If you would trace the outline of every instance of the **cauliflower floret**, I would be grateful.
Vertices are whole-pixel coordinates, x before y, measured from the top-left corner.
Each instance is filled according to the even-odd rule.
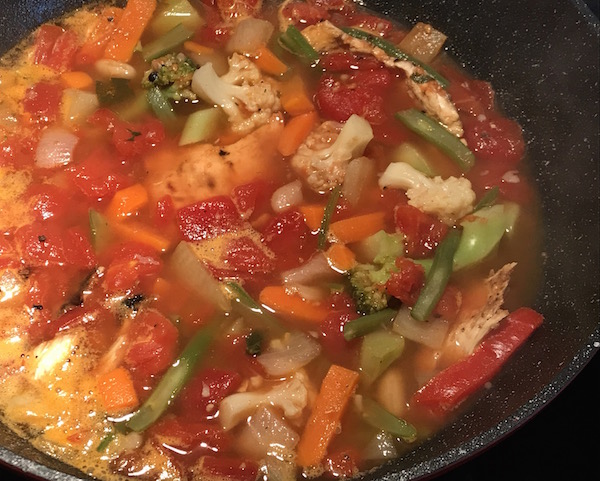
[[[241,392],[233,394],[223,399],[219,405],[219,419],[224,430],[230,430],[249,416],[261,405],[268,404],[279,407],[283,412],[285,417],[291,419],[298,418],[308,403],[309,397],[309,392],[306,384],[307,380],[299,371],[294,377],[284,382],[279,384],[267,391],[263,391]]]
[[[439,177],[429,178],[408,164],[403,162],[391,163],[379,179],[379,184],[382,189],[389,187],[404,189],[409,199],[409,204],[427,213],[436,215],[441,221],[449,225],[454,225],[456,221],[473,210],[473,204],[476,198],[469,180],[465,178],[450,177],[446,179]]]
[[[353,159],[362,156],[367,145],[373,137],[373,132],[369,123],[357,115],[352,115],[343,125],[333,121],[325,121],[311,133],[291,160],[291,164],[298,174],[304,177],[310,187],[317,192],[327,191],[342,183],[344,179],[349,162]]]
[[[210,62],[197,69],[193,76],[192,83],[192,91],[206,101],[221,107],[227,115],[233,131],[242,134],[247,133],[262,125],[266,124],[274,112],[280,111],[281,106],[278,94],[271,84],[263,79],[256,65],[244,56],[234,53],[229,60],[229,72],[219,78]]]

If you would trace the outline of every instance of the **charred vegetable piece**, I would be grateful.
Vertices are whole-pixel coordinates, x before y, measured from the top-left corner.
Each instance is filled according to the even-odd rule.
[[[199,360],[206,352],[213,339],[215,327],[213,323],[197,332],[174,363],[169,368],[144,404],[139,409],[126,423],[126,427],[137,432],[143,431],[156,422],[173,401],[192,375]]]
[[[388,55],[396,59],[408,61],[422,68],[426,71],[429,76],[437,81],[442,87],[446,88],[449,84],[449,81],[428,65],[420,61],[414,57],[407,54],[390,42],[358,28],[350,28],[346,27],[341,29],[346,33],[351,36],[362,40],[366,40],[374,46],[379,48],[385,52]]]
[[[411,312],[412,317],[418,320],[423,321],[427,319],[433,311],[442,295],[452,273],[453,267],[454,256],[460,241],[460,232],[456,230],[451,230],[437,248],[431,268],[428,273],[426,279],[425,284]]]
[[[437,147],[452,159],[459,167],[464,172],[468,171],[475,164],[475,155],[456,136],[452,134],[438,122],[432,119],[426,115],[415,109],[411,109],[396,113],[396,118],[400,120],[405,126]]]

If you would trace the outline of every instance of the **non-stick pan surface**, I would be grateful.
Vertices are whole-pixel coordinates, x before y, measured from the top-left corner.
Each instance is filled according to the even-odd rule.
[[[404,457],[364,476],[365,480],[413,479],[430,476],[468,459],[522,425],[557,395],[591,358],[600,345],[599,227],[598,64],[598,22],[580,1],[556,0],[370,0],[365,3],[373,9],[403,21],[423,21],[431,23],[449,36],[449,52],[477,77],[491,81],[508,115],[518,120],[524,128],[533,171],[541,193],[544,222],[544,279],[533,306],[545,315],[545,323],[525,347],[518,352],[494,382],[493,388],[482,394],[473,406],[435,437]],[[4,51],[37,25],[80,4],[83,0],[0,0],[0,52]],[[0,426],[0,457],[4,462],[45,479],[65,481],[79,479],[76,471],[41,454]],[[568,426],[558,425],[555,434],[557,443],[578,442],[598,443],[596,439],[574,440]],[[543,463],[544,453],[531,445],[531,453]],[[597,385],[590,385],[590,397],[597,389]],[[573,479],[579,479],[575,468]]]

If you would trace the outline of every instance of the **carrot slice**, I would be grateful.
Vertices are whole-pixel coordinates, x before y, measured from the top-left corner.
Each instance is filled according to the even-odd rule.
[[[376,212],[368,214],[353,217],[335,222],[330,225],[329,231],[335,238],[339,242],[345,244],[359,241],[368,237],[385,228],[385,212]]]
[[[305,222],[312,232],[319,230],[323,218],[324,212],[325,207],[321,205],[306,205],[299,207],[299,211],[303,214]]]
[[[167,238],[155,232],[144,225],[136,222],[129,222],[125,223],[121,222],[114,222],[109,225],[113,231],[122,238],[142,243],[151,247],[160,252],[168,250],[171,245],[171,241]]]
[[[326,256],[331,266],[335,269],[341,272],[346,272],[356,265],[356,259],[354,253],[349,248],[342,244],[332,244],[326,252]]]
[[[129,0],[117,25],[117,27],[107,44],[104,53],[104,57],[123,62],[128,62],[133,54],[135,48],[140,39],[142,34],[151,18],[156,6],[156,0]]]
[[[324,321],[329,312],[329,309],[319,304],[304,299],[299,295],[287,293],[285,286],[268,286],[263,289],[259,295],[259,302],[279,314],[288,315],[299,320],[315,324],[319,324]]]
[[[306,90],[304,83],[301,77],[296,75],[289,80],[283,83],[281,87],[282,91],[280,100],[283,108],[290,115],[294,116],[313,111],[315,110],[314,104],[308,96]]]
[[[78,89],[83,90],[91,87],[94,83],[92,77],[86,73],[81,71],[69,71],[61,74],[60,79],[64,86],[68,88]]]
[[[93,63],[102,57],[107,44],[115,31],[123,13],[123,9],[115,7],[107,7],[102,12],[95,26],[89,36],[76,55],[76,62],[80,65],[85,65]]]
[[[358,373],[334,364],[330,368],[323,380],[310,417],[302,434],[297,450],[297,463],[304,467],[318,465],[326,455],[327,448],[338,429],[342,416],[350,398],[355,390],[359,377]]]
[[[254,63],[264,72],[273,75],[282,75],[287,72],[288,66],[279,59],[270,49],[265,46],[259,48],[255,56]]]
[[[98,391],[102,401],[103,405],[107,412],[119,412],[137,407],[139,402],[130,374],[125,368],[119,367],[100,376],[98,380]]]
[[[318,116],[316,112],[312,111],[293,117],[285,126],[279,139],[278,150],[283,156],[289,156],[295,153],[307,137],[312,130],[318,119]]]
[[[107,217],[119,219],[128,217],[132,215],[147,204],[149,200],[147,190],[140,184],[133,184],[135,185],[117,191],[109,204],[105,213]]]

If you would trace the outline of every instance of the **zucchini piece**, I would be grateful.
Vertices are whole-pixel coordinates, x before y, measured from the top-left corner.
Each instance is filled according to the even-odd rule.
[[[184,126],[179,142],[180,146],[186,145],[203,141],[214,135],[221,123],[222,117],[221,110],[216,107],[200,110],[189,115]]]
[[[367,385],[372,384],[395,360],[399,358],[403,351],[405,342],[403,336],[387,330],[380,330],[364,335],[360,353],[360,362],[361,380]]]
[[[148,62],[161,56],[173,50],[185,41],[192,37],[194,33],[194,31],[187,28],[182,24],[180,23],[164,35],[143,47],[142,54],[145,61]]]
[[[164,35],[179,24],[181,24],[189,30],[195,31],[206,23],[203,18],[188,0],[164,0],[160,3],[162,4],[154,15],[154,20],[150,23],[150,28],[155,35],[160,36]]]

